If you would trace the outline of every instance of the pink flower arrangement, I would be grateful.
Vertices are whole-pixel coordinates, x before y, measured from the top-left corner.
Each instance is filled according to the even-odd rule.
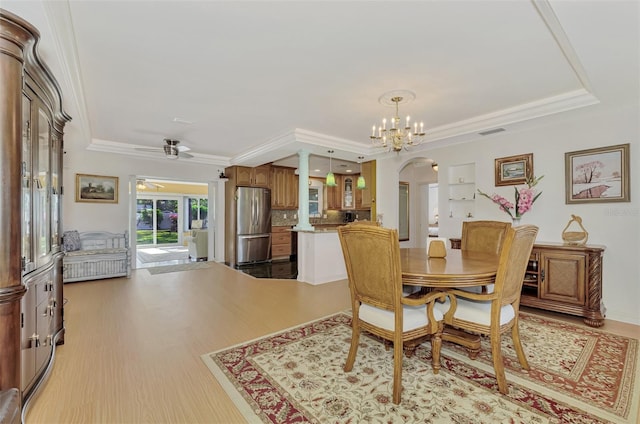
[[[512,218],[520,218],[522,215],[531,210],[533,204],[542,193],[542,192],[536,194],[533,188],[543,177],[542,175],[541,177],[528,179],[526,181],[527,187],[518,189],[517,187],[514,188],[515,192],[515,204],[510,202],[505,198],[497,194],[489,195],[478,189],[478,193],[488,198],[498,205],[500,210],[504,211]]]

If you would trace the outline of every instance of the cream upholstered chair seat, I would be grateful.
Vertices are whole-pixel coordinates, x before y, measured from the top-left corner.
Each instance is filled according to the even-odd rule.
[[[395,321],[395,312],[382,309],[364,303],[360,306],[359,313],[360,319],[376,326],[390,331],[394,331]],[[417,328],[427,326],[429,323],[427,316],[426,306],[418,307],[403,305],[403,331],[405,332],[413,330]],[[441,321],[443,318],[443,313],[435,308],[433,312],[436,321]]]
[[[401,402],[403,348],[405,342],[430,337],[432,348],[432,366],[434,374],[438,373],[440,368],[440,354],[443,326],[443,313],[436,310],[434,305],[436,300],[444,301],[446,294],[435,292],[413,297],[404,297],[402,287],[402,273],[400,265],[400,250],[397,230],[382,228],[374,225],[351,224],[337,228],[348,277],[352,310],[352,335],[350,348],[344,368],[345,372],[352,371],[358,350],[360,333],[364,330],[393,343],[393,389],[392,400],[397,405]]]
[[[470,300],[458,297],[455,318],[488,326],[491,324],[491,302]],[[515,316],[515,312],[511,303],[501,307],[500,314],[500,326],[504,325],[513,320]],[[446,313],[451,308],[451,303],[448,298],[445,302],[436,304],[435,309],[442,313]]]
[[[508,389],[501,350],[501,334],[511,331],[512,340],[519,362],[523,369],[528,370],[529,365],[521,344],[518,326],[518,314],[523,281],[529,259],[538,230],[536,226],[527,225],[516,227],[509,227],[500,248],[499,261],[493,291],[485,293],[472,293],[467,291],[452,289],[448,291],[448,299],[442,303],[436,303],[435,308],[444,314],[444,324],[467,331],[490,336],[493,364],[499,391],[504,394],[508,394]]]

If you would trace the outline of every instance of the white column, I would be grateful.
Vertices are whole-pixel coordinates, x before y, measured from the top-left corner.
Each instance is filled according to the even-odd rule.
[[[294,230],[303,231],[312,231],[315,229],[310,225],[309,218],[309,187],[308,183],[309,179],[309,152],[301,149],[298,153],[299,157],[298,173],[299,179],[299,200],[298,219],[298,223],[294,228]]]
[[[213,182],[209,182],[209,193],[208,197],[209,207],[209,214],[214,213],[215,224],[214,237],[212,240],[210,233],[208,242],[209,244],[208,249],[209,255],[209,261],[224,263],[225,259],[225,192],[228,179],[224,178]],[[214,200],[215,208],[210,207]],[[209,228],[213,229],[210,223]],[[211,217],[208,222],[211,223]]]

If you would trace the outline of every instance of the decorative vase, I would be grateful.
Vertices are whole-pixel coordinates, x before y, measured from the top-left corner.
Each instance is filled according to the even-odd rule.
[[[512,226],[518,226],[520,225],[520,221],[521,217],[513,217],[512,220]]]

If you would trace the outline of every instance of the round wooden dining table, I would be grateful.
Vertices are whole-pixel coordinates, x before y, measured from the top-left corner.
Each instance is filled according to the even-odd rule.
[[[498,267],[499,259],[498,255],[482,252],[469,251],[456,249],[447,249],[445,258],[434,258],[428,257],[426,248],[400,248],[400,256],[403,284],[441,289],[480,286],[494,283]]]
[[[443,290],[455,288],[482,286],[494,284],[499,262],[499,256],[495,254],[455,249],[447,249],[445,258],[438,258],[428,257],[426,248],[401,248],[400,255],[403,285],[411,285]],[[452,342],[464,346],[467,350],[470,358],[475,359],[480,351],[481,343],[480,336],[446,326],[442,335],[442,340]],[[416,340],[405,343],[405,351],[407,355],[411,356],[416,348],[422,341]]]

